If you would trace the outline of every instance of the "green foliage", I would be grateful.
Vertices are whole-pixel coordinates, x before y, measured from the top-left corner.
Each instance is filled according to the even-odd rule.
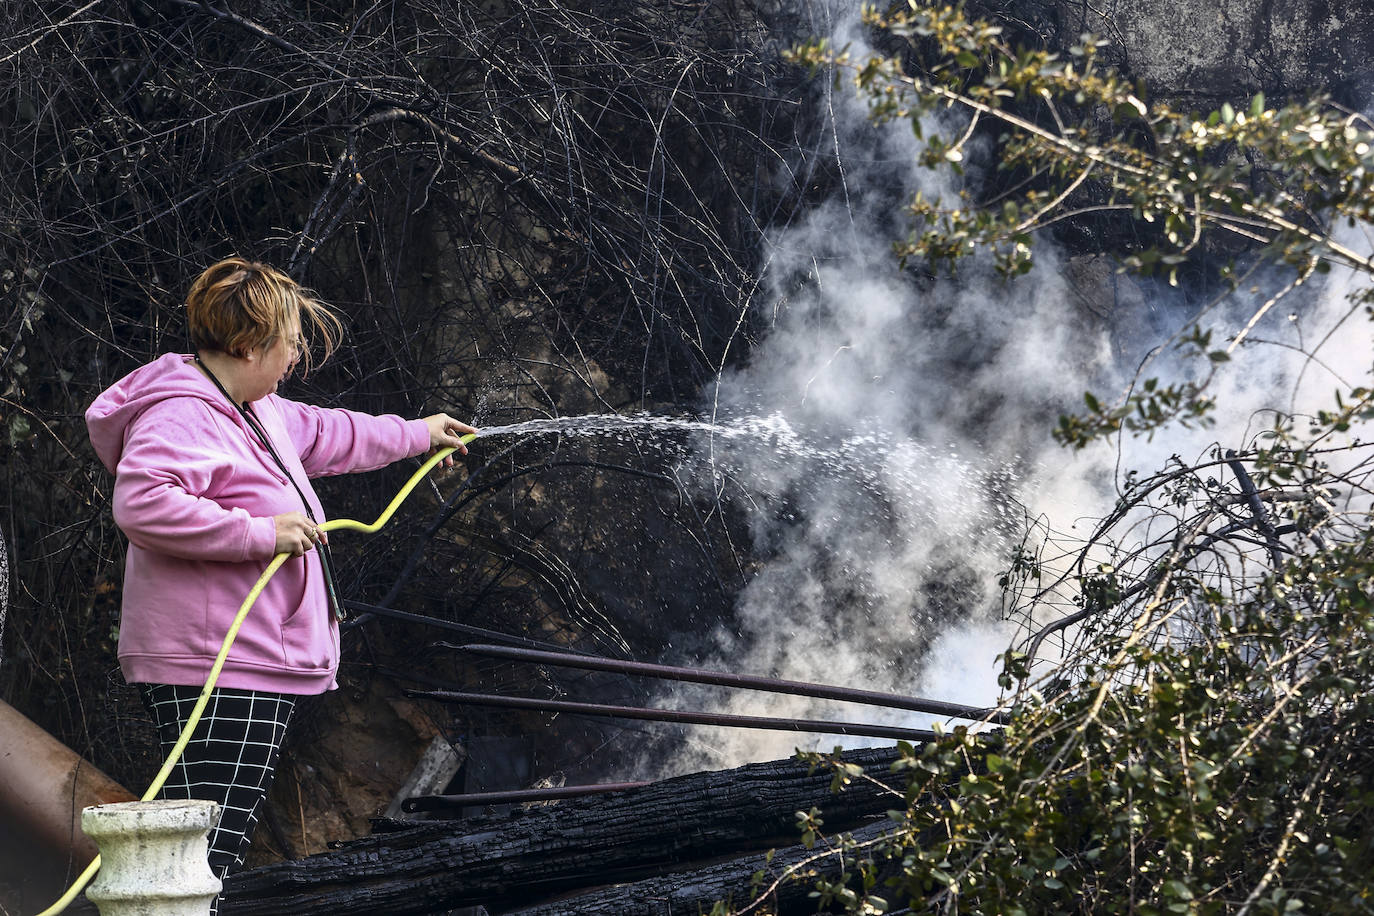
[[[1024,273],[1032,261],[1031,232],[1077,213],[1072,193],[1091,177],[1104,184],[1108,196],[1093,209],[1122,211],[1159,228],[1158,245],[1131,255],[1125,267],[1163,270],[1171,277],[1206,232],[1219,230],[1264,243],[1295,267],[1322,258],[1369,270],[1371,259],[1335,242],[1315,214],[1365,221],[1374,213],[1374,136],[1366,119],[1334,109],[1322,99],[1272,108],[1257,94],[1240,113],[1228,105],[1202,119],[1162,103],[1143,101],[1143,90],[1095,63],[1100,42],[1086,34],[1066,58],[1045,49],[1017,49],[1002,42],[1000,28],[967,18],[956,7],[911,5],[889,13],[865,12],[867,25],[908,43],[933,43],[942,57],[928,72],[908,73],[897,56],[876,56],[857,63],[818,44],[796,50],[793,57],[805,63],[850,66],[876,120],[909,119],[927,141],[923,164],[958,168],[979,121],[990,118],[1000,131],[999,169],[1025,171],[1049,182],[1028,183],[994,201],[976,201],[963,191],[956,206],[920,198],[911,206],[924,230],[897,247],[900,255],[949,265],[978,248],[992,249],[1005,274]],[[953,140],[932,132],[917,120],[939,107],[963,109],[970,119]]]

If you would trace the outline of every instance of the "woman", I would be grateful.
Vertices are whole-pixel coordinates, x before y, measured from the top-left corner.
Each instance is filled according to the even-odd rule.
[[[338,613],[321,524],[326,517],[308,478],[369,470],[443,446],[467,453],[459,437],[476,430],[443,414],[413,420],[314,407],[279,397],[275,389],[309,351],[301,332],[307,327],[321,339],[326,357],[338,342],[339,321],[290,278],[264,264],[231,257],[210,267],[195,282],[186,298],[193,355],[167,354],[134,371],[100,395],[85,414],[97,456],[115,476],[113,513],[128,542],[118,654],[126,681],[138,685],[168,753],[182,731],[236,612],[268,562],[279,552],[292,555],[267,585],[242,626],[192,741],[162,792],[163,797],[209,799],[222,805],[221,819],[210,837],[210,865],[219,878],[241,862],[275,766],[278,750],[297,697],[335,689],[339,655]]]

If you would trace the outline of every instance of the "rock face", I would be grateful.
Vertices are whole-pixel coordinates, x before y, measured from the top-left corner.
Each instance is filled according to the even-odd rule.
[[[1152,92],[1204,110],[1263,91],[1270,96],[1300,96],[1316,90],[1328,92],[1339,101],[1363,109],[1374,86],[1374,8],[1362,0],[1107,0],[1091,4],[1077,0],[1041,0],[1033,3],[994,0],[981,4],[979,12],[1010,23],[1012,29],[1060,48],[1068,48],[1086,31],[1110,40],[1109,60],[1131,76],[1143,79]]]

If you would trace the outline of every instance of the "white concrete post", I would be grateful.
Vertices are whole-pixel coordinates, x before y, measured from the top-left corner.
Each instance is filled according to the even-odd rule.
[[[85,893],[98,907],[102,916],[206,916],[222,884],[209,869],[207,831],[216,823],[219,805],[209,801],[164,800],[120,803],[87,807],[82,811],[82,829],[96,841],[101,855],[101,867],[97,877]]]

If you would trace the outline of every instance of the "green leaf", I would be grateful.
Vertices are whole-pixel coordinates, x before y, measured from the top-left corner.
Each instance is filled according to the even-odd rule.
[[[1164,889],[1167,894],[1172,897],[1185,900],[1191,900],[1195,897],[1191,888],[1183,882],[1178,880],[1169,880],[1164,883]]]

